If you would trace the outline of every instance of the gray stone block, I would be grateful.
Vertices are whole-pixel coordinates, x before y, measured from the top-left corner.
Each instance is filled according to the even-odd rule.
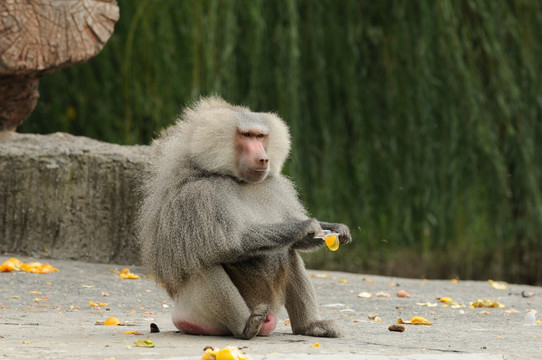
[[[43,257],[83,260],[95,262],[128,264],[139,263],[139,253],[133,224],[138,204],[138,183],[151,152],[149,146],[123,146],[60,133],[45,135],[7,133],[0,133],[0,251]]]

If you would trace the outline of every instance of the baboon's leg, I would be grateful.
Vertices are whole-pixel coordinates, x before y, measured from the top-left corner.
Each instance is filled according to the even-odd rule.
[[[327,320],[321,320],[318,314],[318,305],[313,286],[311,281],[305,269],[301,257],[296,253],[291,254],[291,270],[286,287],[286,297],[285,306],[289,316],[293,333],[296,334],[325,337],[339,337],[343,335],[338,325],[333,321]]]
[[[238,338],[249,339],[257,335],[269,311],[269,306],[264,304],[257,306],[251,311],[230,278],[221,266],[214,266],[189,281],[175,297],[175,309],[172,316],[173,322],[178,329],[187,333],[195,334],[220,335],[231,334]]]

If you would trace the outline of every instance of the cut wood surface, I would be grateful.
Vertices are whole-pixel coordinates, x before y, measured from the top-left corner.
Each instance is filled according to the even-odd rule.
[[[119,9],[115,1],[81,0],[66,0],[62,1],[48,0],[5,0],[0,3],[1,20],[0,25],[0,75],[31,74],[38,72],[44,73],[69,65],[82,62],[99,53],[113,32],[115,24],[119,17]]]

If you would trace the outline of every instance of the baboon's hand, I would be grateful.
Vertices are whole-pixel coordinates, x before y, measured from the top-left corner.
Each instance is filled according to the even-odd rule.
[[[325,245],[325,241],[320,238],[314,238],[317,236],[322,236],[323,232],[320,222],[315,219],[311,218],[301,222],[300,227],[301,232],[300,236],[296,239],[293,245],[293,248],[303,250],[307,250],[316,248],[321,247]]]
[[[316,236],[322,235],[323,234],[323,230],[319,221],[313,218],[309,218],[311,219],[304,220],[302,223],[303,233],[302,238],[313,238]]]
[[[337,223],[327,223],[321,222],[320,224],[323,230],[330,230],[333,232],[339,233],[339,240],[340,244],[346,244],[351,243],[352,239],[349,227],[343,224]]]

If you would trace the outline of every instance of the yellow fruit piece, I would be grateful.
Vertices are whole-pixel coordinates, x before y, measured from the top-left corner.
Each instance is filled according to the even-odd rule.
[[[507,289],[509,285],[505,283],[496,281],[494,281],[490,279],[488,281],[490,285],[491,286],[495,289],[500,290],[505,290]]]
[[[139,279],[140,277],[141,276],[131,273],[129,269],[125,268],[120,273],[120,278],[125,279]]]
[[[426,302],[424,303],[416,303],[417,305],[431,307],[436,307],[437,305],[437,303]]]
[[[228,346],[216,352],[216,360],[249,360],[250,358],[246,355],[245,355],[236,347],[232,346]]]
[[[433,324],[426,319],[420,316],[415,316],[408,320],[402,320],[401,318],[397,319],[397,321],[399,324],[418,325],[431,325]]]
[[[250,360],[250,357],[242,353],[237,347],[232,346],[228,346],[222,349],[214,348],[207,348],[202,356],[202,360]]]
[[[225,348],[218,351],[217,354],[216,359],[219,360],[237,360],[238,357],[236,355],[237,350],[234,348],[229,346]]]
[[[414,316],[416,317],[412,317],[410,320],[411,323],[418,324],[430,325],[433,323],[429,322],[426,318],[419,316]]]
[[[335,234],[331,234],[333,235],[328,236],[324,239],[327,246],[331,251],[337,251],[339,247],[339,239],[337,235]]]
[[[327,273],[323,273],[325,274],[310,274],[310,277],[317,278],[329,278],[330,275]]]
[[[202,357],[202,360],[209,360],[216,359],[217,354],[218,352],[218,348],[215,348],[207,347]]]
[[[451,302],[453,301],[451,297],[442,297],[438,300],[440,300],[440,302],[442,302],[446,303]]]
[[[19,260],[15,258],[11,258],[0,265],[0,271],[4,272],[19,271],[23,268],[22,267],[23,263]]]
[[[140,347],[153,348],[155,347],[155,345],[152,341],[148,340],[138,340],[134,342],[134,344],[136,347]]]
[[[367,292],[364,292],[357,294],[357,297],[361,298],[372,299],[372,294],[371,294]]]
[[[476,299],[470,306],[470,308],[480,308],[484,307],[489,308],[503,308],[507,307],[505,305],[500,303],[496,300],[484,299]]]
[[[320,347],[320,343],[315,343],[312,345],[310,346],[315,348],[317,347]]]
[[[114,317],[109,317],[104,323],[104,325],[112,326],[116,326],[122,323],[120,321],[118,318]]]
[[[53,272],[57,272],[59,270],[48,264],[42,264],[38,262],[34,262],[26,264],[15,258],[11,258],[0,265],[0,271],[4,272],[19,271],[24,271],[30,273],[41,273],[43,274]]]
[[[89,301],[89,305],[93,307],[97,307],[96,306],[101,307],[105,307],[109,304],[106,303],[98,302],[97,303],[93,301]]]

